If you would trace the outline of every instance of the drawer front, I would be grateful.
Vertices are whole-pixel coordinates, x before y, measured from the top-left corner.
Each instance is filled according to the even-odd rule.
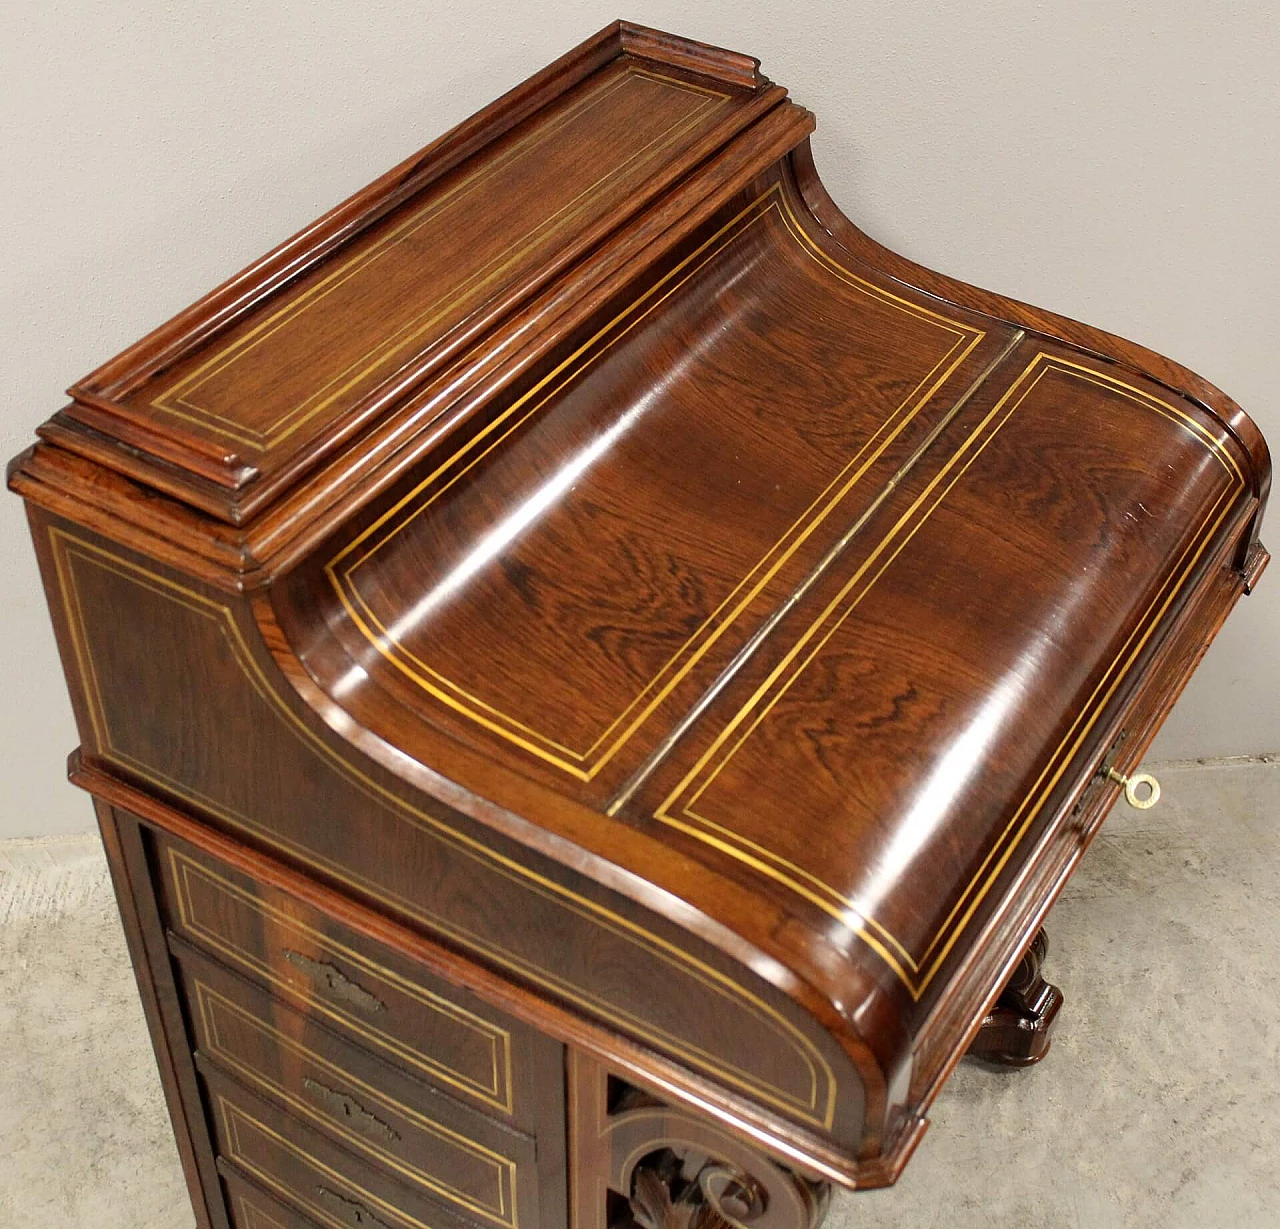
[[[184,947],[178,947],[180,975],[202,1071],[212,1064],[309,1124],[335,1137],[344,1147],[388,1168],[402,1179],[478,1221],[511,1229],[532,1224],[531,1208],[536,1208],[536,1169],[533,1140],[461,1106],[456,1101],[404,1076],[257,988]]]
[[[167,921],[173,933],[259,981],[293,1005],[337,1029],[366,1049],[489,1112],[532,1130],[538,1118],[538,1099],[546,1100],[545,1071],[561,1067],[561,1047],[421,969],[416,962],[371,941],[289,895],[248,878],[179,842],[158,836],[156,854]]]
[[[318,1229],[318,1222],[304,1217],[228,1169],[222,1176],[229,1218],[233,1229]]]
[[[245,1176],[300,1210],[317,1224],[335,1229],[464,1229],[464,1224],[423,1195],[390,1176],[386,1171],[349,1153],[224,1077],[206,1074],[206,1084],[219,1154],[219,1165],[223,1172]]]

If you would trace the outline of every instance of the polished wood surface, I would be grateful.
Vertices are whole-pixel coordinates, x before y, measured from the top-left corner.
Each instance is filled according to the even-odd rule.
[[[259,1097],[210,1067],[203,1079],[220,1155],[219,1170],[243,1175],[321,1224],[335,1223],[360,1227],[386,1225],[393,1229],[460,1228],[468,1222],[456,1218],[396,1174],[285,1115],[275,1104]]]
[[[637,822],[657,822],[741,865],[763,891],[782,891],[842,924],[825,928],[825,940],[853,960],[874,960],[919,1009],[969,927],[982,925],[988,899],[1038,828],[1109,703],[1125,689],[1155,627],[1188,577],[1199,572],[1217,532],[1245,516],[1243,466],[1222,431],[1212,432],[1153,388],[1125,382],[1028,339],[1005,359],[1009,377],[979,391],[938,440],[936,461],[926,458],[702,715],[700,723],[621,810]]]
[[[292,621],[324,622],[344,636],[344,649],[379,685],[439,726],[602,808],[760,625],[843,534],[1011,334],[845,270],[801,224],[799,202],[782,181],[762,182],[712,220],[662,276],[615,306],[567,360],[531,374],[532,385],[367,524],[357,522],[331,553],[291,577],[292,607],[280,613],[291,639],[308,634]]]
[[[376,1053],[462,1100],[533,1130],[548,1099],[540,1076],[562,1062],[558,1047],[429,974],[390,948],[375,944],[287,894],[274,891],[171,841],[160,841],[156,847],[162,910],[172,935],[216,956],[223,964],[267,986],[275,996]]]
[[[200,1062],[243,1083],[252,1091],[284,1103],[294,1115],[349,1149],[378,1161],[466,1218],[509,1228],[559,1222],[564,1211],[556,1205],[556,1174],[564,1162],[556,1143],[564,1132],[561,1123],[535,1124],[532,1133],[512,1131],[459,1103],[448,1084],[437,1088],[420,1080],[414,1070],[371,1059],[367,1051],[338,1037],[315,1018],[293,1010],[189,949],[176,948],[183,992]],[[551,1173],[546,1209],[540,1207],[539,1171]]]
[[[223,1180],[233,1229],[317,1229],[319,1222],[306,1219],[290,1206],[285,1204],[256,1185],[244,1179],[236,1172],[224,1174]]]
[[[200,1229],[476,1224],[575,1229],[814,1229],[831,1183],[884,1186],[902,1172],[947,1074],[966,1052],[1012,1066],[1040,1060],[1071,1009],[1041,975],[1043,918],[1216,631],[1268,561],[1257,534],[1271,479],[1267,446],[1243,410],[1192,372],[1135,344],[913,266],[858,232],[821,189],[807,143],[814,121],[746,57],[618,22],[394,170],[83,381],[9,472],[25,500],[81,735],[71,775],[94,794]]]
[[[1001,1066],[1017,1068],[1033,1065],[1043,1060],[1050,1048],[1052,1029],[1064,1000],[1061,990],[1042,977],[1042,967],[1048,953],[1048,938],[1043,928],[1036,935],[1009,981],[1002,990],[995,1004],[986,1016],[968,1050],[969,1055]]]
[[[61,422],[61,442],[155,481],[166,464],[188,472],[161,477],[224,519],[238,521],[285,481],[451,358],[490,323],[529,295],[782,97],[782,91],[724,59],[665,55],[661,44],[614,29],[589,41],[387,175],[126,353],[76,384]],[[103,447],[104,438],[129,445],[132,459]]]

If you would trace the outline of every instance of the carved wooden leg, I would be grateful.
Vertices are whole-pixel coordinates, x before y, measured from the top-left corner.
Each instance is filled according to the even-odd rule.
[[[1018,1068],[1038,1063],[1048,1052],[1052,1027],[1064,999],[1060,989],[1042,978],[1041,967],[1049,949],[1046,933],[1042,928],[1037,933],[1012,976],[984,1021],[968,1050],[970,1056],[1001,1065]]]
[[[570,1052],[570,1113],[571,1229],[817,1229],[827,1211],[830,1185],[800,1176],[697,1115],[667,1105],[611,1076],[602,1066],[576,1052]]]

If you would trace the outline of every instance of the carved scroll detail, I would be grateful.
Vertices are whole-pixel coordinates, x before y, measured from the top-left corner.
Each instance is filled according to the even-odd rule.
[[[733,1166],[713,1161],[706,1161],[691,1179],[686,1177],[680,1157],[670,1149],[665,1149],[636,1166],[632,1176],[629,1204],[634,1221],[642,1229],[724,1229],[729,1226],[743,1228],[761,1219],[769,1204],[768,1194],[756,1179]],[[795,1178],[809,1187],[816,1185]]]
[[[830,1186],[799,1175],[698,1115],[666,1104],[609,1076],[605,1069],[576,1053],[571,1056],[573,1124],[574,1208],[573,1229],[817,1229],[829,1203]]]

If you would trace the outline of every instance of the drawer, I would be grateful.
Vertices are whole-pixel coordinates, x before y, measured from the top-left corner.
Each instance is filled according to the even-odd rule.
[[[226,1205],[232,1229],[318,1229],[318,1222],[305,1218],[229,1169],[221,1175],[226,1198]]]
[[[287,893],[247,877],[183,843],[155,833],[154,856],[158,866],[162,905],[170,931],[261,983],[295,1007],[390,1062],[519,1127],[535,1130],[549,1098],[562,1099],[562,1047],[427,972],[415,961],[361,935]]]
[[[223,1076],[206,1072],[205,1081],[217,1143],[219,1168],[227,1178],[246,1177],[320,1225],[340,1229],[467,1229],[464,1223],[416,1190],[400,1183],[382,1168],[353,1155]]]
[[[536,1223],[537,1178],[534,1140],[466,1108],[344,1041],[319,1024],[180,943],[175,944],[200,1070],[220,1069],[298,1118],[336,1139],[342,1146],[394,1172],[399,1178],[479,1222],[511,1229]]]

